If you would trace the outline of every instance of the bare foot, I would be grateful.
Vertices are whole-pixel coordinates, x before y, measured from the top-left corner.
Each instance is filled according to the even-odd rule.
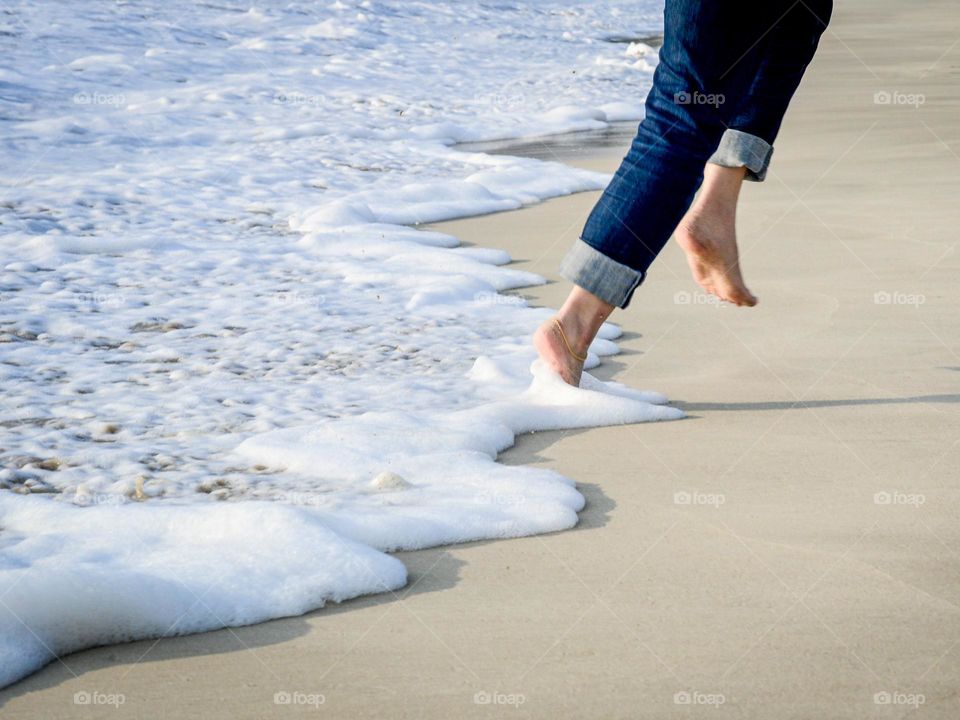
[[[615,307],[584,289],[574,285],[558,314],[545,321],[534,334],[533,343],[541,361],[567,383],[578,388],[589,347],[600,328],[613,311]]]
[[[541,325],[534,334],[533,343],[541,360],[567,383],[578,388],[583,369],[583,363],[574,357],[568,348],[560,331],[556,324],[556,318],[550,318]],[[570,332],[565,328],[567,340],[573,342]],[[582,354],[586,354],[585,349]]]
[[[686,256],[694,278],[707,292],[739,306],[755,306],[758,300],[746,287],[740,270],[735,227],[736,211],[739,193],[746,172],[744,168],[729,168],[707,163],[704,172],[704,181],[699,195],[677,227],[676,237]]]
[[[735,220],[732,212],[694,206],[681,221],[676,232],[676,238],[686,255],[693,277],[705,290],[721,299],[739,306],[755,306],[758,300],[745,285],[740,269],[735,231]]]

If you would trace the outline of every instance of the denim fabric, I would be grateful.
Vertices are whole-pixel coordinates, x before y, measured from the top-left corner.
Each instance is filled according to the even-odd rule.
[[[702,179],[704,164],[711,158],[744,165],[760,179],[764,173],[782,117],[825,28],[832,8],[831,0],[769,0],[763,3],[721,2],[714,0],[666,0],[664,15],[664,40],[652,87],[646,99],[646,115],[624,160],[587,220],[581,236],[563,263],[562,275],[619,307],[627,307],[633,292],[691,204]],[[741,136],[750,136],[771,148],[761,161],[754,149],[764,147]],[[738,131],[740,140],[725,140],[728,129]],[[605,256],[616,265],[600,263],[595,254]],[[634,273],[609,271],[622,265]],[[597,253],[586,253],[582,245],[591,247]]]
[[[643,274],[604,255],[582,241],[577,241],[562,262],[560,272],[563,277],[612,305],[621,307],[625,306],[633,292],[643,279]]]
[[[736,129],[727,129],[724,133],[717,149],[707,162],[726,167],[743,167],[747,169],[746,179],[760,182],[764,181],[773,151],[773,146],[757,136]]]

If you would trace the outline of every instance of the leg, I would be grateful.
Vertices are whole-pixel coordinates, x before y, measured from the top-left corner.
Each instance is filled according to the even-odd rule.
[[[740,270],[735,229],[735,215],[740,186],[744,178],[760,181],[764,179],[775,139],[788,106],[816,49],[819,39],[829,20],[832,8],[832,0],[810,0],[809,4],[797,3],[778,16],[758,49],[761,59],[731,68],[728,73],[732,84],[745,89],[741,98],[732,98],[725,121],[728,127],[705,172],[705,181],[698,197],[677,228],[676,239],[685,252],[695,280],[706,290],[722,299],[740,306],[754,306],[757,301],[744,284]]]
[[[767,150],[767,160],[788,107],[817,49],[820,37],[826,28],[832,13],[832,0],[806,0],[775,11],[776,15],[758,44],[756,62],[740,63],[729,69],[727,77],[740,90],[728,105],[725,121],[728,128],[717,154],[722,155],[730,135],[738,133],[743,141],[745,135],[763,143],[754,147],[759,150]]]
[[[580,239],[564,260],[560,273],[576,285],[564,307],[609,315],[614,307],[626,307],[650,265],[676,227],[694,276],[707,290],[739,305],[753,306],[757,301],[742,282],[734,229],[736,204],[743,175],[762,180],[782,117],[829,20],[833,0],[809,0],[809,4],[775,0],[764,4],[712,3],[705,0],[666,0],[663,45],[652,88],[646,100],[646,114],[629,152],[589,218]],[[576,382],[583,367],[572,367],[569,357],[559,361],[555,345],[561,331],[538,329],[536,344],[542,358],[569,382]],[[586,349],[600,325],[571,326],[572,345]],[[705,172],[706,180],[700,199],[690,208]]]
[[[699,0],[666,0],[664,41],[652,88],[646,100],[646,115],[626,157],[587,221],[581,238],[564,260],[561,273],[576,285],[559,313],[560,329],[550,320],[538,330],[533,341],[542,360],[569,383],[578,385],[583,366],[573,354],[584,355],[602,323],[616,307],[625,307],[653,261],[688,208],[701,181],[704,165],[718,144],[725,129],[718,102],[721,73],[750,51],[755,35],[724,4]],[[572,354],[564,344],[564,337],[572,345]]]
[[[703,178],[704,165],[717,149],[726,129],[726,98],[740,98],[762,58],[757,48],[758,40],[770,26],[773,9],[789,0],[771,0],[770,6],[747,3],[719,3],[706,0],[667,0],[664,16],[664,42],[651,89],[646,100],[646,114],[629,151],[589,217],[580,238],[562,264],[561,275],[610,304],[624,308],[688,208]]]

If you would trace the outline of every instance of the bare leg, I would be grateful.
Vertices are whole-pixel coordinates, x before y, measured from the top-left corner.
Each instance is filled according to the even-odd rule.
[[[744,168],[728,168],[708,163],[704,172],[704,180],[700,193],[677,227],[676,238],[685,253],[694,278],[706,291],[738,306],[755,306],[758,300],[747,288],[743,280],[739,264],[735,227],[736,207],[740,189],[746,172]]]
[[[566,301],[556,316],[543,323],[534,334],[534,345],[542,361],[569,384],[578,387],[584,364],[575,355],[585,357],[588,349],[604,321],[609,317],[615,307],[605,302],[578,286],[574,286]],[[558,329],[556,321],[561,325]]]

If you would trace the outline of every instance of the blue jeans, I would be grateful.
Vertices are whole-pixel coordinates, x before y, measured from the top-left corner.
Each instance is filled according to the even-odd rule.
[[[746,167],[748,179],[763,180],[772,152],[772,147],[788,105],[812,57],[832,12],[832,0],[767,0],[763,3],[723,2],[716,0],[665,0],[664,40],[652,88],[646,99],[646,114],[624,160],[590,215],[578,241],[564,259],[560,271],[564,277],[612,305],[625,308],[651,265],[688,209],[702,181],[706,162],[731,167]]]

